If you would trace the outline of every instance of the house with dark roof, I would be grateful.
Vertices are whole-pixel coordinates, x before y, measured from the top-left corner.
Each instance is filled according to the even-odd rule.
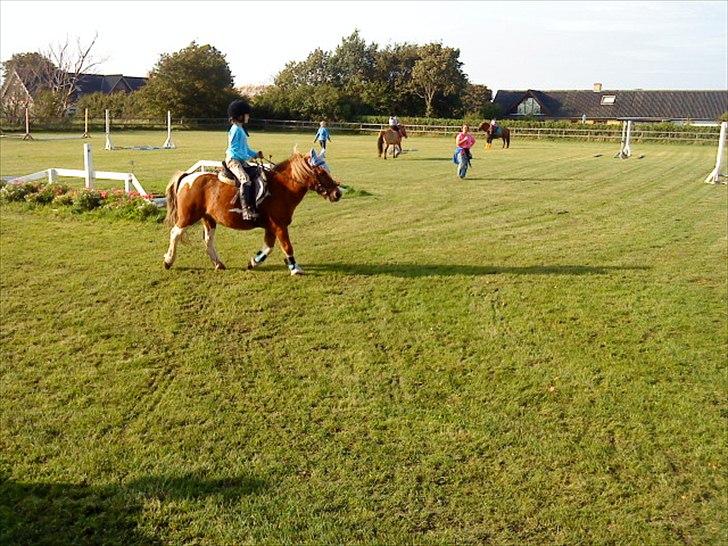
[[[19,75],[18,71],[13,71],[6,79],[0,91],[0,102],[4,112],[12,112],[19,108],[32,107],[35,99],[45,88],[44,81],[30,74]],[[71,101],[73,105],[79,98],[85,95],[98,92],[108,94],[119,92],[129,93],[138,90],[146,84],[148,78],[124,76],[120,74],[116,75],[80,74]]]
[[[698,123],[715,123],[723,113],[728,112],[728,90],[603,90],[601,84],[594,84],[593,90],[566,90],[544,91],[531,89],[523,91],[499,90],[493,101],[501,110],[501,117],[508,119],[531,118],[547,120],[563,120],[607,123],[627,120],[657,122]]]

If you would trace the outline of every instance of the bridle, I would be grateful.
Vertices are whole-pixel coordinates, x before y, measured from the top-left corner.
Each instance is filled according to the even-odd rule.
[[[316,183],[311,189],[321,196],[327,197],[331,188],[327,188],[323,183],[319,181],[318,176],[316,178]]]

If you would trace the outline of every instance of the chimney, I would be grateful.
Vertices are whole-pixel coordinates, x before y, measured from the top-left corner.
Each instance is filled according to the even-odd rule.
[[[594,83],[593,86],[593,92],[598,93],[602,91],[602,83]]]

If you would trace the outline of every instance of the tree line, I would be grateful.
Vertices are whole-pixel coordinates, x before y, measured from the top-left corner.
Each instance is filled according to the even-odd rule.
[[[459,50],[436,42],[422,45],[403,43],[380,48],[377,44],[365,42],[356,30],[331,51],[315,49],[303,61],[287,63],[274,79],[274,83],[257,96],[251,97],[256,117],[265,118],[352,120],[365,115],[436,117],[488,116],[493,108],[491,91],[487,86],[470,83],[463,69]],[[133,93],[90,93],[75,100],[75,111],[81,113],[87,108],[92,117],[101,117],[108,108],[114,117],[131,118],[158,117],[171,110],[177,118],[225,118],[227,104],[242,95],[234,88],[233,76],[225,55],[213,46],[193,43],[174,53],[163,53],[149,74],[147,84]],[[31,80],[34,89],[33,114],[36,119],[58,119],[68,115],[74,91],[83,75],[98,64],[90,55],[95,40],[83,47],[79,41],[76,55],[71,55],[67,44],[54,50],[16,54],[3,64],[5,82],[14,70],[25,80]],[[12,113],[10,104],[4,101],[2,115],[6,118],[21,115],[17,103]]]

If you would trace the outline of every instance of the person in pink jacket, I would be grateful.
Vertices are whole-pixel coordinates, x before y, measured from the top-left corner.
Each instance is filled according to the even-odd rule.
[[[466,124],[464,124],[460,133],[456,137],[456,146],[460,149],[462,149],[466,151],[468,159],[472,159],[472,155],[470,149],[475,145],[475,139],[473,135],[469,132],[469,126]]]

